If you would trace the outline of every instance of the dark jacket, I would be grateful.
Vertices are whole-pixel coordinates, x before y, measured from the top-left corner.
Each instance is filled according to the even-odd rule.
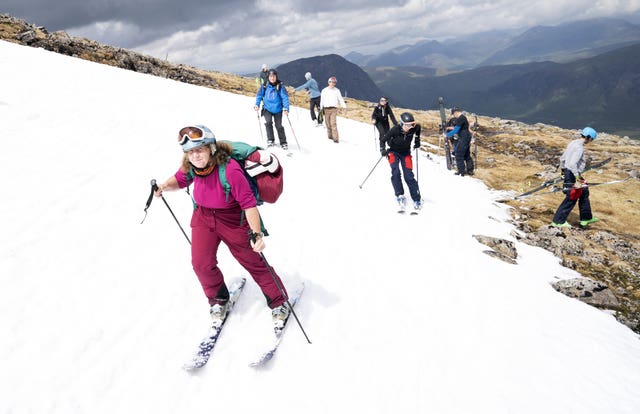
[[[420,138],[421,126],[417,123],[414,127],[405,132],[400,125],[396,125],[389,130],[381,139],[380,146],[383,151],[385,148],[385,144],[388,144],[390,149],[393,151],[401,153],[407,153],[411,151],[412,145],[412,141],[414,142],[413,147],[417,149],[420,145]]]
[[[261,71],[259,74],[259,81],[261,86],[263,86],[267,84],[268,82],[268,72],[266,71]]]
[[[448,137],[452,137],[457,134],[462,140],[471,140],[471,134],[469,130],[469,123],[465,115],[461,114],[458,118],[453,118],[453,123],[454,129],[450,131],[445,135]]]
[[[379,105],[381,104],[376,105],[371,116],[371,120],[376,120],[376,123],[383,123],[389,126],[389,117],[390,117],[394,125],[397,125],[397,121],[389,104],[383,105]]]

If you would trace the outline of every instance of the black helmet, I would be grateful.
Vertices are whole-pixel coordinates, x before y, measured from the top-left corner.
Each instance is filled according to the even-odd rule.
[[[403,112],[400,117],[402,122],[404,123],[408,123],[415,122],[414,118],[412,114],[408,112]]]
[[[269,69],[268,74],[268,75],[272,75],[272,74],[276,76],[277,78],[277,71],[274,69]]]

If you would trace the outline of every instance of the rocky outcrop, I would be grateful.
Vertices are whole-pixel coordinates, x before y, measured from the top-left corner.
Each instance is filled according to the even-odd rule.
[[[603,309],[620,310],[620,304],[613,292],[603,283],[585,278],[575,278],[577,279],[562,280],[557,282],[552,285],[556,290],[570,297],[572,297],[590,305]]]
[[[141,73],[167,78],[186,83],[213,88],[218,87],[218,83],[211,73],[181,64],[176,65],[162,60],[125,49],[108,46],[87,39],[69,36],[65,31],[58,31],[50,34],[45,28],[32,25],[22,20],[6,15],[0,15],[0,22],[4,29],[1,38],[21,44],[40,48],[62,54],[113,66]]]
[[[510,241],[493,237],[478,235],[472,236],[479,242],[491,248],[493,250],[485,250],[484,253],[511,264],[517,264],[516,260],[518,255],[514,243]]]
[[[553,285],[555,289],[567,295],[599,308],[613,310],[617,319],[635,331],[640,333],[640,319],[639,292],[637,287],[640,283],[640,249],[637,245],[606,231],[586,231],[574,228],[563,229],[543,225],[538,230],[516,235],[522,242],[548,250],[561,259],[561,265],[591,277],[559,281]]]

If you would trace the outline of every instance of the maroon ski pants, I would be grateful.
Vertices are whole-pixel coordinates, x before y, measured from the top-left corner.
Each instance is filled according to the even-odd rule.
[[[249,273],[261,289],[270,308],[276,307],[284,303],[287,298],[282,296],[266,264],[260,255],[252,250],[249,241],[249,226],[242,216],[242,211],[239,207],[231,209],[213,209],[198,207],[194,212],[191,220],[192,234],[192,266],[211,305],[229,298],[223,275],[218,266],[217,253],[220,242],[224,242],[234,257]],[[286,291],[279,276],[274,272],[275,277],[286,296]]]

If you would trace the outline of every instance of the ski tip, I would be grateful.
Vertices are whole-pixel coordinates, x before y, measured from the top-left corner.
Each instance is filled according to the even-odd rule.
[[[188,372],[194,372],[196,371],[203,366],[205,365],[203,364],[199,364],[198,362],[194,361],[190,362],[192,363],[187,363],[182,366],[182,369]]]

